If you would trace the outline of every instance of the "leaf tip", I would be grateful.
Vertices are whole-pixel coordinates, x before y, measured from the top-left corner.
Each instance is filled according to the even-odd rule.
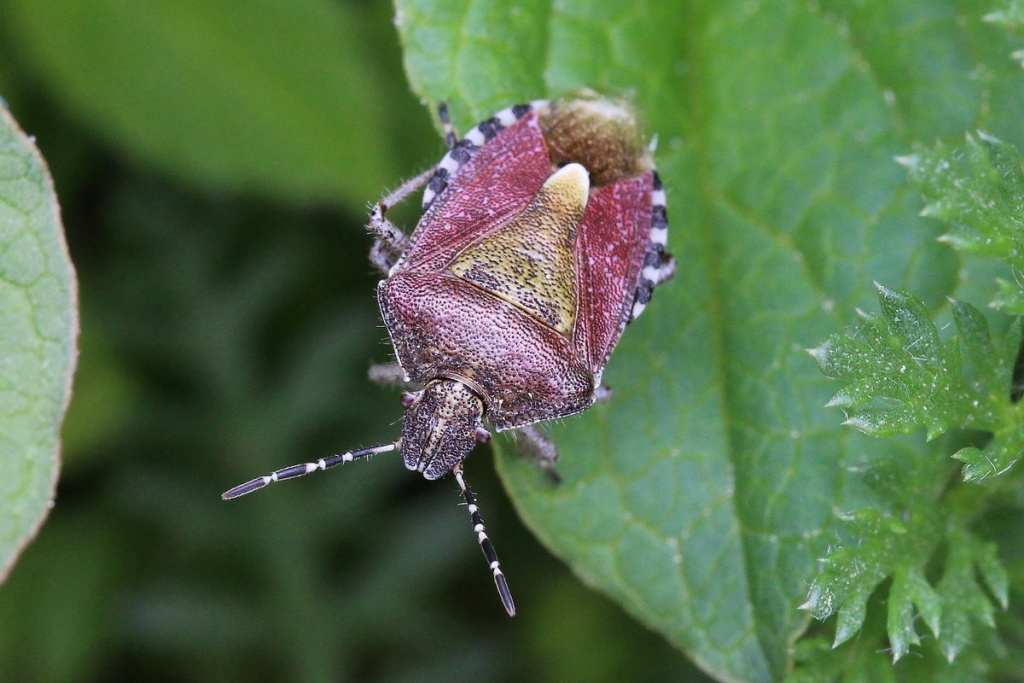
[[[852,415],[842,422],[841,424],[845,426],[850,426],[864,433],[871,435],[875,434],[877,432],[876,425],[860,416],[856,415]]]
[[[848,408],[855,405],[855,400],[843,391],[840,391],[833,396],[825,405],[826,408],[838,407],[841,408]]]
[[[874,281],[873,283],[881,299],[882,298],[888,298],[893,296],[897,293],[895,291],[890,289],[877,281]]]
[[[990,134],[980,129],[976,130],[976,134],[979,140],[986,143],[993,144],[998,144],[1002,141]]]
[[[916,154],[909,154],[907,155],[898,155],[893,158],[896,163],[911,171],[917,170],[920,162],[920,157]]]
[[[803,349],[813,358],[814,358],[819,365],[823,365],[826,363],[829,351],[832,345],[831,340],[827,340],[816,347]]]

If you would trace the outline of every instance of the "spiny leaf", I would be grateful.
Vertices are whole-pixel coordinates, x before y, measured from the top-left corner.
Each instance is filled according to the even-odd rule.
[[[981,573],[983,579],[998,603],[1005,608],[1006,573],[996,557],[996,549],[993,543],[983,541],[959,528],[954,528],[949,539],[949,550],[943,575],[937,586],[937,590],[944,604],[941,629],[937,634],[939,647],[949,662],[953,661],[971,640],[973,624],[978,623],[990,628],[995,626],[992,599],[977,581],[977,573]]]
[[[30,541],[52,506],[59,464],[61,422],[69,400],[71,380],[75,364],[75,343],[78,331],[75,278],[65,244],[56,196],[45,163],[33,143],[18,127],[8,111],[0,105],[0,510],[0,580],[5,577],[25,544]]]
[[[957,451],[952,457],[964,463],[962,471],[965,481],[979,483],[990,477],[1000,476],[1010,471],[1024,453],[1024,425],[1014,428],[1002,429],[995,433],[984,449],[969,446]]]
[[[908,168],[911,180],[920,186],[927,203],[921,214],[946,221],[951,229],[941,238],[962,250],[996,256],[1005,260],[1018,271],[1024,269],[1024,169],[1021,158],[1015,147],[980,130],[976,135],[968,135],[964,149],[951,150],[940,142],[930,148],[918,147],[913,155],[901,158],[901,162]]]
[[[998,345],[993,342],[986,320],[977,309],[964,302],[949,300],[959,336],[943,343],[927,309],[912,295],[879,286],[882,316],[868,315],[854,337],[836,334],[811,352],[825,375],[845,383],[828,404],[847,411],[846,423],[872,436],[888,436],[924,427],[930,439],[954,427],[992,432],[993,437],[983,450],[969,445],[952,456],[965,463],[964,479],[975,481],[1006,472],[1016,462],[1024,448],[1024,429],[1018,426],[1018,409],[1010,402],[1012,366],[1009,360],[1020,342],[1020,324],[1013,325]]]
[[[1006,574],[995,555],[995,545],[976,538],[955,518],[943,519],[935,515],[938,500],[931,501],[918,497],[916,510],[905,512],[906,522],[900,522],[873,509],[862,509],[845,517],[849,539],[833,550],[823,561],[823,569],[812,584],[807,602],[801,607],[820,620],[839,613],[833,648],[843,644],[858,633],[865,620],[867,599],[887,577],[892,579],[887,600],[888,607],[887,626],[894,660],[899,660],[922,641],[917,623],[918,616],[936,638],[945,656],[951,662],[970,640],[972,624],[993,625],[992,601],[977,580],[976,569],[999,604],[1005,606]],[[926,577],[926,569],[944,543],[948,548],[940,580],[933,586]]]
[[[976,545],[973,557],[977,569],[980,573],[988,590],[1002,608],[1006,609],[1009,604],[1009,578],[1006,570],[998,558],[998,546],[993,542],[986,542],[975,540]]]
[[[853,336],[835,335],[811,352],[825,376],[846,383],[828,404],[848,411],[847,423],[875,437],[908,432],[923,426],[932,439],[951,427],[962,425],[966,419],[982,428],[994,426],[989,396],[968,384],[962,373],[961,345],[955,342],[943,342],[929,312],[920,301],[908,293],[892,290],[878,285],[882,315],[878,316],[864,314],[864,322]],[[962,334],[961,340],[973,358],[986,358],[986,350],[991,348],[987,326],[982,318],[966,313],[971,307],[957,303],[958,323],[967,326],[967,334]],[[983,380],[996,383],[990,372]]]

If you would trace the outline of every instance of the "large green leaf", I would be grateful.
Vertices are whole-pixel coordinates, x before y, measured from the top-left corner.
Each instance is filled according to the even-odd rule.
[[[76,358],[75,343],[78,330],[75,275],[67,252],[54,188],[45,164],[31,140],[19,128],[7,110],[0,107],[0,510],[0,579],[4,578],[23,547],[33,536],[52,506],[59,464],[60,426],[70,395],[70,386]]]
[[[520,4],[512,12],[495,0],[398,0],[398,24],[413,88],[431,104],[447,99],[461,130],[508,104],[584,87],[632,93],[660,142],[656,157],[669,194],[670,247],[680,263],[676,279],[659,289],[645,315],[630,327],[604,375],[613,400],[549,429],[561,452],[562,487],[550,487],[530,465],[503,453],[499,465],[522,517],[551,550],[571,565],[578,575],[690,654],[702,667],[723,680],[780,680],[791,667],[791,644],[807,624],[800,610],[839,511],[850,508],[859,494],[858,479],[847,471],[864,453],[889,447],[851,432],[824,405],[835,391],[804,351],[835,330],[855,324],[854,308],[871,306],[875,280],[910,288],[932,306],[955,288],[957,261],[935,238],[936,228],[917,217],[913,197],[893,157],[910,149],[912,140],[959,135],[979,125],[1016,141],[1024,136],[1018,110],[1024,91],[1002,34],[982,22],[985,3],[913,0],[809,3],[732,0],[716,3],[611,3],[592,1]],[[503,562],[515,589],[515,557]]]

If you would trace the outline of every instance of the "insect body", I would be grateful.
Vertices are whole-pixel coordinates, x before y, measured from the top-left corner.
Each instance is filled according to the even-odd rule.
[[[516,610],[472,491],[463,479],[463,461],[476,444],[490,439],[485,420],[498,431],[517,430],[554,479],[555,449],[531,425],[584,411],[601,395],[602,372],[625,326],[644,309],[655,286],[672,276],[675,263],[666,252],[667,224],[664,193],[631,108],[624,102],[587,95],[564,101],[544,100],[505,109],[457,139],[441,106],[450,149],[435,168],[408,182],[375,206],[368,227],[376,238],[370,257],[386,276],[378,286],[378,302],[398,360],[398,368],[378,368],[370,374],[423,388],[404,394],[405,414],[401,438],[392,443],[289,467],[247,482],[223,494],[229,500],[276,482],[400,448],[406,467],[432,480],[453,472],[472,517],[473,525],[508,614]],[[386,210],[423,186],[422,216],[412,236],[406,236],[385,217]]]

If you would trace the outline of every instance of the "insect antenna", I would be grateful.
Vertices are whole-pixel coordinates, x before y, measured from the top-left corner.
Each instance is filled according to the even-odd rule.
[[[474,531],[478,534],[478,541],[492,572],[497,589],[502,602],[509,616],[515,616],[515,606],[505,577],[501,570],[499,561],[494,546],[486,534],[484,522],[478,508],[476,495],[464,480],[461,463],[452,469],[467,505],[468,510],[471,516]]]
[[[255,478],[249,481],[234,487],[222,494],[222,499],[231,500],[261,489],[274,482],[282,481],[307,475],[319,470],[324,470],[356,460],[372,456],[381,453],[393,451],[399,448],[401,440],[392,443],[348,452],[335,455],[312,462],[294,465],[277,470],[267,475]]]

